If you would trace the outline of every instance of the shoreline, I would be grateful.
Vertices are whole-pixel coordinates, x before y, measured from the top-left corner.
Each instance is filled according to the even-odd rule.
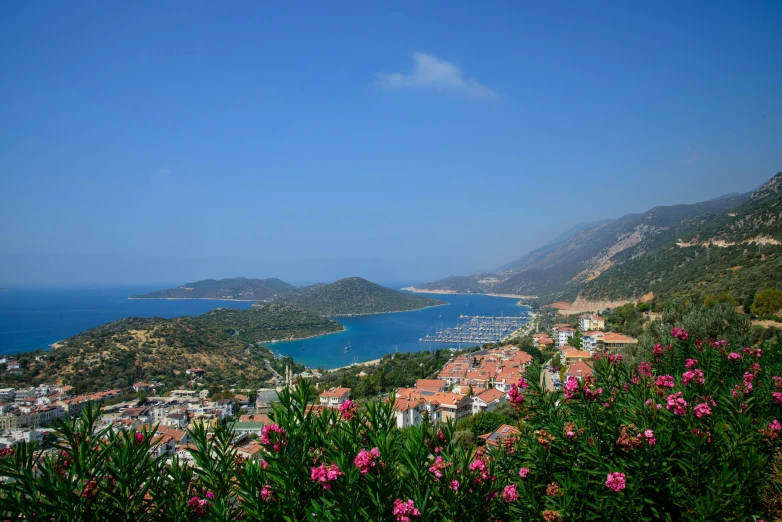
[[[323,333],[299,338],[277,339],[269,341],[263,341],[257,344],[264,346],[268,343],[270,344],[284,342],[291,342],[305,340],[339,333],[347,331],[347,328],[343,325],[339,324],[343,329],[330,332]]]
[[[266,301],[255,299],[244,299],[222,298],[206,298],[184,297],[136,297],[132,296],[127,298],[129,300],[207,300],[218,301],[241,302],[247,302],[270,303]]]
[[[535,299],[540,298],[537,296],[529,296],[513,294],[484,293],[472,292],[459,292],[451,290],[434,290],[420,289],[416,287],[407,287],[400,289],[402,290],[417,293],[422,293],[446,295],[480,295],[498,297],[520,299]]]
[[[364,362],[356,363],[331,369],[324,370],[324,372],[333,372],[359,366],[374,366],[379,365],[383,358],[378,358],[380,359],[376,359]]]

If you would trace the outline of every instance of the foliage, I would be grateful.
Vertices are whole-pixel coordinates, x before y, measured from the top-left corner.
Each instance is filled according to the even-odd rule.
[[[775,314],[782,309],[782,291],[775,288],[765,288],[756,294],[753,303],[751,310],[754,315],[761,316],[770,316]]]
[[[474,415],[462,419],[457,422],[456,429],[460,431],[470,431],[474,437],[493,432],[503,424],[513,424],[513,419],[500,413],[493,412],[480,412]]]
[[[276,278],[263,279],[251,279],[241,277],[218,280],[210,279],[185,284],[176,288],[152,292],[141,295],[132,296],[132,298],[143,299],[228,299],[250,301],[267,301],[278,300],[299,293],[299,288]]]
[[[530,367],[518,405],[520,434],[496,446],[476,447],[465,430],[458,431],[453,423],[397,429],[390,401],[369,401],[364,409],[327,410],[317,417],[308,409],[316,393],[307,381],[281,393],[271,415],[276,424],[262,433],[263,462],[238,459],[231,427],[208,433],[199,425],[192,429],[194,467],[152,456],[154,440],[148,432],[115,432],[98,427],[94,410],[58,426],[61,441],[55,451],[46,453],[25,444],[0,457],[0,513],[6,519],[74,521],[79,520],[196,520],[393,521],[409,515],[411,521],[586,520],[646,521],[750,520],[779,514],[782,489],[779,469],[782,434],[782,340],[751,347],[727,339],[747,339],[746,317],[730,318],[728,305],[714,305],[698,320],[694,306],[683,301],[665,312],[661,325],[673,319],[683,321],[666,333],[655,328],[661,342],[652,351],[650,361],[638,366],[616,357],[600,357],[594,361],[595,378],[567,381],[564,391],[546,392],[540,387],[540,366]],[[682,323],[696,327],[690,332],[681,327]],[[709,331],[725,334],[707,338]]]
[[[342,330],[342,326],[334,321],[290,306],[266,305],[247,310],[217,309],[200,316],[169,319],[153,318],[128,318],[91,329],[64,341],[62,347],[43,353],[47,355],[42,361],[35,361],[35,353],[18,354],[17,358],[26,370],[21,376],[0,375],[0,386],[15,386],[59,382],[71,383],[79,393],[112,388],[125,388],[140,380],[160,381],[169,386],[186,385],[191,378],[183,373],[186,368],[202,367],[207,371],[200,383],[206,386],[212,383],[230,383],[242,387],[259,386],[271,376],[266,364],[274,359],[273,354],[258,343],[276,339],[300,338]],[[174,371],[182,372],[178,377]]]

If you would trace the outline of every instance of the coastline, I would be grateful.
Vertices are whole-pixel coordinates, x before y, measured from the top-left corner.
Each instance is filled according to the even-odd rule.
[[[127,298],[129,300],[203,300],[222,301],[245,302],[250,302],[269,303],[268,301],[264,301],[256,299],[250,299],[216,298],[201,298],[189,297],[185,298],[167,297],[138,297],[132,296]]]
[[[347,328],[343,325],[339,324],[343,329],[309,336],[305,337],[295,338],[280,339],[276,339],[268,341],[263,341],[259,343],[261,346],[265,346],[267,343],[270,344],[282,342],[288,342],[304,340],[319,337],[330,335],[347,331]]]
[[[360,366],[375,366],[379,364],[382,360],[382,358],[376,359],[364,362],[359,363],[355,363],[348,365],[336,368],[324,370],[324,372],[333,372],[350,368]]]
[[[537,299],[539,296],[529,296],[513,294],[484,293],[474,292],[459,292],[451,290],[434,290],[420,289],[412,286],[403,288],[401,290],[417,293],[453,295],[481,295],[499,297],[521,299]]]

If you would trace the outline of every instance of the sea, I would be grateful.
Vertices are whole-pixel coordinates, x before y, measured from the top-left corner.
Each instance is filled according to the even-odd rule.
[[[0,355],[48,348],[51,344],[91,328],[127,317],[159,317],[168,318],[201,314],[220,307],[247,309],[253,303],[221,300],[130,300],[128,296],[160,289],[160,285],[92,288],[52,288],[12,287],[0,292]],[[414,352],[458,346],[419,342],[425,335],[454,326],[461,315],[524,315],[529,308],[517,305],[518,299],[483,295],[448,294],[430,296],[445,301],[445,305],[415,311],[351,317],[334,318],[346,327],[345,331],[303,340],[271,343],[266,344],[275,354],[293,357],[295,361],[311,368],[333,368],[380,358],[385,354],[397,352]]]

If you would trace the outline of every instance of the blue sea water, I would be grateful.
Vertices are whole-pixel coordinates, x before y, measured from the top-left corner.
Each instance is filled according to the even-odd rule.
[[[42,348],[83,331],[112,321],[131,316],[168,318],[189,315],[198,315],[219,307],[249,308],[252,303],[211,300],[129,300],[128,296],[155,290],[160,287],[139,286],[108,288],[12,288],[0,292],[0,354],[10,354]],[[437,295],[446,305],[410,312],[353,317],[340,317],[335,319],[346,326],[346,331],[305,340],[274,343],[267,345],[276,353],[290,356],[309,367],[331,368],[379,358],[394,351],[417,351],[446,346],[420,343],[418,339],[429,333],[454,325],[459,315],[519,315],[528,309],[516,305],[516,299],[477,295]],[[349,342],[352,348],[344,354],[344,348]]]

